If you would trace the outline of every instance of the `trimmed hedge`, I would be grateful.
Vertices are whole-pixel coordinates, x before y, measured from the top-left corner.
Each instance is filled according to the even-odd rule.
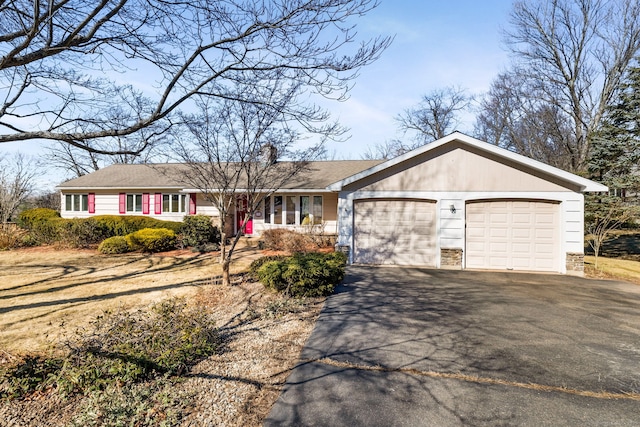
[[[176,234],[180,233],[183,226],[183,222],[165,221],[143,216],[129,216],[101,215],[84,218],[63,219],[55,210],[43,208],[36,208],[23,211],[18,218],[19,225],[27,230],[31,240],[37,244],[48,244],[61,243],[73,247],[86,247],[97,244],[108,238],[116,236],[125,236],[143,229],[169,229]]]
[[[266,260],[258,259],[250,266],[250,273],[254,272],[260,282],[269,288],[283,293],[289,296],[300,297],[312,297],[325,296],[331,294],[336,286],[344,277],[346,261],[346,254],[339,252],[327,253],[329,254],[318,253],[294,254],[293,256]]]
[[[147,228],[163,228],[172,230],[176,234],[181,232],[182,222],[168,221],[159,220],[154,218],[142,216],[129,216],[107,215],[99,215],[92,217],[107,231],[108,237],[117,236],[123,236]]]
[[[105,254],[120,254],[129,252],[131,249],[127,241],[126,237],[120,236],[113,236],[102,241],[98,247],[98,252]]]
[[[220,233],[218,228],[212,225],[210,217],[203,215],[184,216],[184,218],[180,232],[182,235],[182,242],[184,246],[197,247],[203,247],[210,243],[220,243]]]
[[[177,239],[176,238],[175,231],[163,228],[147,228],[128,234],[125,238],[130,248],[134,250],[141,250],[145,252],[159,252],[171,250],[175,248]]]
[[[17,220],[19,226],[26,229],[31,229],[34,225],[36,223],[49,220],[56,218],[60,218],[60,214],[56,211],[52,209],[44,208],[34,208],[25,210],[20,213]]]

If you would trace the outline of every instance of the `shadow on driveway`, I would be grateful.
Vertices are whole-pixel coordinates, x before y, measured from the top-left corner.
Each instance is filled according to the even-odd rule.
[[[301,355],[301,362],[291,374],[265,425],[369,426],[374,425],[436,425],[440,426],[553,425],[640,425],[640,395],[640,317],[640,286],[617,282],[588,280],[569,276],[436,270],[413,268],[351,266],[343,285],[328,299],[312,334]]]

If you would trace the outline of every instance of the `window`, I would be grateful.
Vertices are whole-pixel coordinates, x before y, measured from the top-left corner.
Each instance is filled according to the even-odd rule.
[[[285,196],[286,202],[285,208],[286,210],[286,225],[296,225],[296,202],[297,196]]]
[[[273,216],[274,224],[282,224],[282,217],[283,203],[282,196],[274,196],[273,199],[274,199],[274,203]]]
[[[300,225],[311,225],[310,208],[309,204],[310,196],[300,196]]]
[[[90,206],[89,199],[94,197],[93,193],[91,194],[65,194],[65,210],[67,211],[86,212],[90,211]]]
[[[270,196],[266,196],[264,202],[265,211],[264,214],[264,219],[265,223],[271,223],[271,198]]]
[[[126,211],[129,212],[142,212],[142,194],[127,194],[126,205]]]
[[[162,197],[163,202],[162,205],[162,212],[168,212],[175,213],[182,212],[182,213],[186,212],[187,202],[186,194],[163,194]]]
[[[307,225],[320,224],[322,221],[322,214],[323,210],[322,205],[322,196],[300,196],[300,225]]]
[[[313,224],[318,224],[322,223],[323,217],[323,211],[322,200],[323,202],[322,196],[313,196],[312,221]]]

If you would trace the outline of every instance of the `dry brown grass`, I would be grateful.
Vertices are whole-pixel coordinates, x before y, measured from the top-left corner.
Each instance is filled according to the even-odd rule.
[[[0,296],[2,313],[0,317],[0,359],[7,355],[1,351],[10,343],[15,350],[33,350],[46,345],[45,333],[50,338],[59,332],[58,325],[63,321],[70,325],[79,326],[107,308],[120,305],[141,306],[170,295],[187,295],[193,303],[211,312],[224,339],[224,345],[220,352],[200,362],[183,380],[175,384],[173,392],[190,397],[188,407],[181,424],[186,427],[205,425],[246,426],[260,426],[278,396],[287,376],[298,360],[301,349],[309,336],[322,305],[323,299],[290,300],[267,290],[259,283],[240,282],[233,286],[218,286],[212,278],[221,271],[212,254],[201,255],[183,251],[162,256],[135,254],[116,256],[99,255],[92,251],[32,250],[0,253]],[[68,425],[71,419],[81,413],[88,400],[80,395],[64,402],[52,389],[31,398],[0,403],[0,425],[39,427],[54,427]],[[251,240],[244,240],[240,246],[232,272],[244,270],[252,260],[261,255]]]
[[[598,256],[598,268],[595,267],[595,256],[585,256],[585,275],[588,277],[603,279],[622,280],[640,284],[640,262],[635,260],[616,258],[611,258]]]
[[[183,251],[152,255],[139,253],[119,255],[102,255],[93,250],[67,250],[40,247],[0,252],[0,349],[12,352],[37,351],[45,348],[59,337],[63,331],[62,324],[72,331],[105,310],[122,306],[129,308],[144,306],[168,296],[194,296],[200,286],[215,283],[221,271],[214,254],[201,254]],[[258,252],[243,242],[238,250],[232,273],[244,270]]]

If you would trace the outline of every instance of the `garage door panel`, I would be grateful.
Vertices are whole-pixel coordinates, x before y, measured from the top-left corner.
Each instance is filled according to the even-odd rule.
[[[423,265],[435,266],[436,258],[435,203],[424,201],[400,200],[370,200],[354,202],[354,259],[355,263],[372,264]]]
[[[535,201],[489,201],[467,204],[466,252],[465,259],[467,268],[509,269],[526,270],[559,271],[559,204]],[[485,214],[485,221],[479,220]]]

